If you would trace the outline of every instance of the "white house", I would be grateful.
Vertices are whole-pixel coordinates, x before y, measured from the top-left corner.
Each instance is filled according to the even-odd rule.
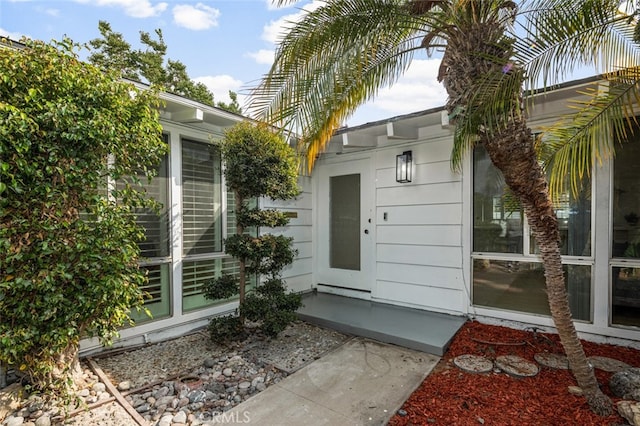
[[[472,317],[491,322],[508,321],[543,327],[552,325],[545,290],[542,265],[526,219],[517,206],[504,192],[504,182],[481,147],[467,157],[461,174],[451,170],[452,133],[445,110],[437,108],[351,128],[340,129],[332,139],[328,151],[320,156],[313,174],[314,243],[313,284],[319,291],[439,312]],[[573,316],[579,333],[600,341],[615,338],[640,340],[640,223],[640,137],[636,133],[635,140],[617,147],[617,158],[604,160],[593,172],[581,196],[564,193],[556,209],[561,231],[563,260]],[[530,124],[534,132],[540,132],[568,111],[567,102],[580,96],[578,92],[597,80],[589,79],[570,83],[546,94],[538,95],[530,112]],[[399,182],[396,175],[404,166],[395,159],[404,152],[410,154],[411,182]],[[351,240],[346,251],[342,245],[346,229]]]
[[[327,293],[460,317],[472,317],[491,322],[509,321],[543,327],[552,325],[547,305],[542,268],[526,219],[504,193],[504,184],[481,148],[466,158],[461,174],[451,170],[452,130],[441,107],[337,131],[325,152],[319,156],[312,175],[299,178],[303,193],[293,202],[260,201],[264,207],[278,207],[293,213],[289,226],[269,231],[293,236],[299,257],[283,273],[288,286],[292,291]],[[204,281],[224,271],[232,271],[237,264],[223,252],[223,238],[234,229],[233,203],[225,188],[220,155],[213,142],[222,138],[224,129],[246,118],[164,93],[166,107],[160,112],[165,135],[171,151],[149,191],[166,206],[162,215],[140,215],[149,237],[142,247],[150,279],[148,290],[154,298],[146,305],[154,315],[153,320],[138,314],[138,325],[122,330],[119,345],[139,344],[180,335],[207,324],[209,317],[233,311],[237,303],[207,301],[198,289]],[[618,147],[617,158],[604,161],[591,175],[590,189],[577,197],[567,193],[557,207],[562,237],[562,252],[573,315],[579,332],[599,340],[622,338],[640,341],[640,148],[639,140]],[[590,79],[570,83],[538,97],[530,113],[530,125],[538,132],[568,110],[566,102],[579,96],[578,91],[596,80]],[[97,340],[82,343],[84,353],[99,350]],[[396,175],[409,167],[410,181]]]

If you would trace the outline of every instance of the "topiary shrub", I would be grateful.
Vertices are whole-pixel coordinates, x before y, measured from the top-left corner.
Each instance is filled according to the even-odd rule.
[[[205,283],[203,292],[208,299],[220,299],[230,297],[231,291],[239,295],[239,323],[244,325],[245,319],[258,322],[265,333],[274,336],[296,318],[295,312],[301,305],[300,295],[288,293],[280,275],[283,268],[292,263],[298,252],[292,248],[292,238],[270,234],[255,236],[247,234],[246,230],[255,227],[273,227],[286,225],[290,219],[281,211],[249,207],[250,201],[262,197],[284,200],[293,198],[299,194],[297,183],[298,162],[295,151],[289,147],[283,139],[266,126],[240,123],[227,131],[221,146],[228,189],[235,193],[236,233],[225,239],[225,251],[239,261],[239,277],[224,276]],[[209,327],[211,338],[216,341],[228,337],[226,319],[214,318]],[[266,277],[266,281],[247,294],[246,289],[247,273]]]
[[[253,291],[248,294],[241,309],[242,309],[247,320],[253,321],[261,323],[261,330],[270,337],[274,337],[286,328],[286,326],[296,319],[296,311],[301,305],[301,296],[296,293],[287,292],[284,282],[280,279],[276,278],[272,278],[264,282]]]

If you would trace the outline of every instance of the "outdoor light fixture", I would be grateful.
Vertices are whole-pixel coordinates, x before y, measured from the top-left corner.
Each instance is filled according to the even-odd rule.
[[[404,151],[403,153],[396,156],[396,181],[400,183],[406,183],[411,182],[412,178],[412,151]]]

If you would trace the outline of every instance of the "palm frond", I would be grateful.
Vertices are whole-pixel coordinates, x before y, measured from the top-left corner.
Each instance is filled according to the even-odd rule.
[[[545,147],[542,159],[546,169],[550,171],[550,193],[555,197],[567,189],[566,176],[571,176],[568,184],[573,194],[579,194],[584,177],[589,177],[594,164],[600,164],[615,154],[615,143],[625,141],[636,120],[636,112],[634,106],[640,104],[640,68],[636,67],[605,75],[607,82],[592,86],[580,92],[581,98],[574,100],[570,106],[575,112],[562,117],[558,122],[542,130]]]
[[[530,2],[521,13],[524,22],[515,47],[517,60],[528,72],[527,89],[534,89],[538,86],[549,87],[567,78],[580,66],[593,65],[596,71],[604,73],[640,63],[640,48],[633,40],[633,34],[636,26],[628,14],[624,13],[618,9],[620,2],[615,0],[544,0],[536,0]]]
[[[375,96],[379,89],[393,83],[409,66],[414,50],[419,48],[421,39],[416,34],[419,27],[416,20],[400,2],[385,1],[339,0],[327,4],[309,13],[284,36],[276,53],[276,59],[270,71],[252,92],[248,109],[254,117],[301,133],[301,147],[307,150],[308,168],[312,167],[315,157],[324,147],[333,133],[358,106]]]

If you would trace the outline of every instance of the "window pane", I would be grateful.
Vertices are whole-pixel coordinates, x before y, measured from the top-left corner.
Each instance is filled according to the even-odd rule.
[[[626,267],[612,267],[612,324],[621,325],[640,326],[640,268]]]
[[[330,180],[330,267],[335,268],[360,271],[360,174],[351,174],[353,175],[332,176]]]
[[[170,206],[169,197],[168,158],[166,155],[158,166],[156,176],[149,182],[148,178],[141,172],[136,176],[139,180],[139,184],[131,184],[134,189],[146,193],[145,198],[154,200],[160,204],[160,211],[148,208],[141,208],[135,209],[136,223],[144,228],[145,239],[139,243],[142,257],[149,258],[165,257],[169,256],[170,235],[169,210]],[[124,189],[124,183],[122,180],[115,183],[117,189]]]
[[[640,144],[637,137],[616,147],[618,151],[614,163],[613,214],[613,234],[612,257],[634,258],[640,259]]]
[[[475,259],[473,271],[473,305],[544,315],[550,316],[543,268],[542,264],[525,262],[488,260],[489,259]],[[589,321],[591,317],[591,267],[587,265],[563,265],[569,296],[572,315],[574,319]]]
[[[522,242],[523,226],[521,209],[518,202],[508,192],[501,172],[494,167],[484,147],[476,147],[474,151],[473,180],[474,193],[473,208],[474,221],[473,240],[473,250],[477,252],[522,253],[523,241]]]
[[[158,265],[149,265],[144,267],[148,272],[148,284],[141,289],[152,297],[146,300],[144,306],[153,314],[151,319],[142,311],[133,310],[130,315],[132,319],[138,323],[153,320],[155,320],[170,316],[171,310],[170,279],[171,281],[171,264],[166,263]]]
[[[219,150],[213,145],[185,140],[182,144],[182,183],[183,205],[183,255],[189,255],[218,252],[222,251],[222,215],[221,164]]]
[[[559,200],[556,201],[554,208],[557,217],[561,241],[560,244],[561,254],[575,256],[591,256],[591,183],[589,178],[586,178],[582,184],[581,192],[575,196],[570,189],[560,195]],[[531,253],[539,254],[539,248],[536,243],[533,235],[531,235],[530,240]],[[569,180],[567,177],[565,187],[568,187]]]
[[[220,302],[206,299],[202,294],[202,285],[206,282],[222,275],[227,274],[236,276],[238,273],[238,261],[232,258],[220,258],[193,262],[184,262],[182,275],[183,291],[183,311],[185,312],[213,305]],[[252,279],[247,289],[252,288],[255,280]]]

